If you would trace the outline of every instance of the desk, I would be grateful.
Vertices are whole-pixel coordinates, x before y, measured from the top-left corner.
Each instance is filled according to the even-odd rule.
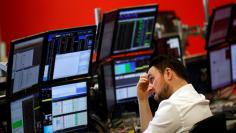
[[[222,100],[218,100],[220,101],[217,101],[211,104],[210,105],[211,110],[213,114],[222,113],[223,111],[226,115],[226,124],[227,130],[231,130],[235,131],[236,129],[236,103],[232,101]],[[232,111],[230,113],[230,109],[232,107]],[[228,115],[231,114],[232,116],[232,117]],[[231,107],[229,108],[227,107]]]
[[[140,121],[139,116],[138,118],[135,112],[129,112],[131,113],[126,113],[122,114],[121,118],[112,120],[111,123],[110,132],[113,133],[132,133],[136,132],[135,133],[139,132],[141,128],[140,127]]]

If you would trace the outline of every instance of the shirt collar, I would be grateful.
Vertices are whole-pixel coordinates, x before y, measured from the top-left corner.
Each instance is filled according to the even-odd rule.
[[[194,89],[192,85],[193,84],[187,84],[181,87],[172,94],[169,98],[170,99],[171,99],[177,96],[182,92],[186,90]]]

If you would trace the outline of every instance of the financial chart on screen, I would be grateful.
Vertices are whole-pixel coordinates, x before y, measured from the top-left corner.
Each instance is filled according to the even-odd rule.
[[[62,31],[57,31],[50,33],[49,34],[47,38],[48,41],[47,50],[45,61],[45,63],[43,81],[46,81],[58,79],[69,77],[78,76],[88,74],[92,56],[92,51],[94,43],[95,31],[95,27],[84,27],[82,28],[74,29]]]
[[[140,56],[127,59],[120,60],[116,60],[114,65],[115,79],[115,92],[117,104],[118,103],[136,99],[137,94],[136,90],[136,86],[138,82],[140,75],[144,73],[147,69],[149,65],[149,61],[150,57],[149,55],[145,56]]]
[[[154,32],[154,28],[156,20],[157,10],[157,6],[146,6],[148,7],[133,8],[120,10],[118,14],[117,26],[113,52],[114,54],[137,50],[150,48],[151,46],[153,36]]]
[[[43,45],[44,38],[42,37],[31,37],[33,38],[28,38],[17,41],[12,43],[14,48],[12,52],[11,50],[12,61],[9,66],[11,70],[9,73],[11,77],[11,89],[13,94],[15,93],[31,87],[34,85],[38,84],[39,78],[41,60]]]
[[[44,127],[44,131],[51,129],[53,132],[62,131],[80,131],[81,128],[86,128],[88,124],[88,115],[87,94],[87,83],[85,82],[80,82],[76,83],[71,83],[63,85],[54,86],[42,89],[43,98],[43,102],[46,106],[47,103],[50,111],[47,111],[47,109],[44,109],[44,123],[45,123]],[[52,99],[48,101],[47,99]]]

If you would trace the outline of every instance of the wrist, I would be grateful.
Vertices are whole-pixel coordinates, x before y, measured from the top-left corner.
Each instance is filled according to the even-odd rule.
[[[148,96],[144,96],[140,97],[138,95],[137,99],[138,97],[138,101],[143,102],[149,101],[148,100]]]

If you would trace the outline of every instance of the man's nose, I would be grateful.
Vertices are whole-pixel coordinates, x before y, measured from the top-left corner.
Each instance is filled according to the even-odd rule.
[[[149,83],[147,91],[150,93],[154,91],[153,86],[153,85]]]

